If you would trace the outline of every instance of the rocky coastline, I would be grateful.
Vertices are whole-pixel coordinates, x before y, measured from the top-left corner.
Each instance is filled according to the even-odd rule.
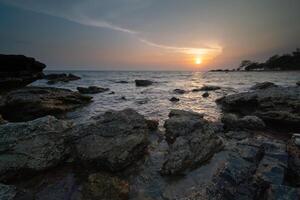
[[[52,87],[43,87],[25,86],[36,80],[45,77],[53,83],[79,80],[76,75],[42,75],[45,65],[31,58],[21,57],[22,62],[29,62],[30,64],[19,64],[12,72],[6,73],[8,67],[1,68],[0,76],[7,80],[18,80],[16,83],[2,81],[0,97],[0,199],[12,200],[55,199],[74,199],[78,200],[111,199],[121,200],[130,199],[190,200],[203,199],[237,199],[298,199],[300,194],[300,137],[299,133],[300,129],[300,87],[298,83],[293,86],[283,87],[268,82],[255,85],[246,92],[227,95],[215,101],[222,111],[222,118],[216,122],[205,119],[203,113],[174,109],[170,110],[168,119],[163,122],[163,128],[158,127],[158,121],[148,119],[135,110],[129,108],[118,111],[110,110],[102,114],[94,116],[85,122],[75,122],[64,116],[69,112],[84,106],[89,106],[93,94],[106,92],[110,89],[97,86],[91,86],[86,88],[78,87],[79,92]],[[192,89],[188,91],[174,88],[173,94],[182,95],[189,92],[204,92],[205,96],[220,89],[219,86],[206,85],[201,88]],[[0,66],[11,66],[15,59],[19,61],[19,56],[0,57]],[[147,87],[155,83],[149,80],[132,80],[136,87]],[[181,185],[175,181],[185,177],[192,177],[185,184],[190,185],[189,189],[183,191]],[[27,79],[28,73],[34,76]],[[194,175],[197,170],[199,178]],[[176,104],[181,102],[176,98]],[[278,133],[283,137],[276,137]]]

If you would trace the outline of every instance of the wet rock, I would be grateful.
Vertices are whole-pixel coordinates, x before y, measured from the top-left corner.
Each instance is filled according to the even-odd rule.
[[[109,91],[109,88],[105,88],[94,86],[91,86],[87,87],[77,87],[77,89],[80,93],[85,94],[93,94],[100,93],[104,92]]]
[[[109,93],[110,95],[115,94],[115,93],[116,92],[112,91]]]
[[[92,164],[94,166],[108,169],[112,171],[117,171],[123,169],[144,155],[148,142],[148,133],[149,131],[146,119],[135,111],[131,109],[127,109],[120,111],[110,111],[96,117],[90,123],[80,124],[73,129],[73,135],[77,136],[81,139],[75,140],[76,155],[82,163]]]
[[[212,91],[221,89],[222,88],[218,86],[208,85],[204,85],[203,87],[194,89],[193,88],[192,92],[205,91]]]
[[[54,84],[58,82],[66,82],[73,81],[81,79],[81,78],[77,76],[72,74],[67,74],[63,73],[61,74],[50,74],[44,75],[44,79],[48,80],[47,84]]]
[[[126,81],[121,81],[123,80],[119,81],[116,81],[116,83],[126,84],[130,82]]]
[[[300,86],[300,81],[299,81],[295,84],[298,86]]]
[[[230,112],[237,113],[241,115],[254,115],[260,117],[269,127],[278,128],[283,128],[283,126],[285,130],[300,130],[300,111],[299,113],[300,105],[300,87],[281,87],[272,87],[262,90],[258,90],[236,94],[229,95],[217,100],[217,103],[222,105],[222,109],[226,112]]]
[[[276,87],[278,86],[271,82],[261,82],[263,83],[258,83],[251,87],[250,89],[253,90],[259,90],[268,88],[272,87]]]
[[[225,124],[224,125],[225,130],[261,130],[265,128],[265,124],[259,117],[255,116],[245,116],[241,118],[239,118],[234,114],[223,114],[222,117],[221,121]]]
[[[173,97],[168,100],[172,102],[176,102],[180,101],[180,99],[175,97]]]
[[[46,65],[35,60],[34,58],[28,57],[21,55],[6,55],[0,54],[0,91],[7,91],[9,90],[18,88],[23,87],[35,81],[42,78],[43,74],[42,72]]]
[[[182,172],[188,168],[192,168],[206,161],[218,151],[223,148],[222,140],[215,135],[214,128],[207,121],[203,119],[203,115],[197,113],[185,111],[177,110],[172,110],[169,115],[169,119],[165,122],[164,126],[166,129],[166,138],[169,143],[169,151],[161,170],[161,174],[177,174]]]
[[[45,87],[27,87],[7,93],[3,98],[2,103],[0,103],[0,112],[5,119],[9,121],[26,121],[41,117],[48,115],[53,115],[57,116],[64,113],[91,102],[92,97],[84,96],[76,92],[66,89],[55,88]]]
[[[129,199],[129,186],[128,182],[125,181],[113,176],[107,175],[109,174],[99,173],[95,173],[97,174],[92,174],[89,176],[87,181],[84,186],[83,191],[83,199],[90,200],[98,199],[105,200],[125,200]]]
[[[296,188],[293,188],[288,186],[280,185],[276,185],[272,184],[268,189],[264,195],[263,199],[268,200],[286,200],[299,199],[298,193]]]
[[[248,138],[252,136],[252,134],[250,132],[246,131],[229,131],[225,133],[225,136],[232,139],[240,140]]]
[[[175,89],[174,88],[173,93],[178,94],[182,94],[186,93],[186,91],[182,89]]]
[[[298,186],[300,186],[300,151],[300,147],[296,142],[297,137],[294,136],[288,143],[287,146],[287,151],[289,155],[288,166],[288,171],[291,181],[294,184]]]
[[[51,116],[47,116],[28,122],[12,123],[8,123],[0,126],[0,180],[8,178],[12,178],[17,175],[20,176],[25,174],[28,172],[32,172],[44,170],[55,166],[61,163],[65,159],[69,149],[65,145],[65,137],[67,137],[67,131],[71,128],[71,124],[65,121],[57,119]]]
[[[135,83],[137,87],[145,87],[149,86],[153,84],[153,82],[149,80],[135,80]]]
[[[123,96],[119,99],[123,100],[127,100],[128,99],[124,96]]]
[[[207,92],[206,92],[202,94],[202,97],[205,98],[209,97],[209,93]]]
[[[159,123],[159,121],[157,120],[147,120],[146,122],[149,129],[152,130],[157,130]]]
[[[33,196],[30,195],[22,191],[17,189],[16,187],[11,185],[7,185],[0,183],[0,199],[3,200],[34,200]]]

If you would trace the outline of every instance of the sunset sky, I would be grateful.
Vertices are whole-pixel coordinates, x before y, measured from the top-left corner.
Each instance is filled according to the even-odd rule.
[[[276,53],[288,53],[300,46],[300,0],[176,0],[0,0],[0,53],[9,54],[22,54],[33,57],[47,64],[49,69],[111,70],[205,70],[217,68],[236,68],[242,59],[248,59],[261,61]]]

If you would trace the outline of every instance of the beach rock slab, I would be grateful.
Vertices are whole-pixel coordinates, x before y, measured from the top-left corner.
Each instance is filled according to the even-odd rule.
[[[4,96],[0,105],[0,113],[6,120],[11,121],[27,121],[48,115],[53,115],[57,116],[72,110],[88,103],[91,102],[92,97],[84,96],[76,92],[66,89],[55,88],[45,87],[26,87],[21,89],[15,90],[8,93]]]
[[[35,81],[36,80],[41,79],[43,75],[43,70],[46,66],[46,65],[42,63],[35,60],[34,58],[28,57],[21,55],[8,55],[0,54],[0,92],[3,91],[8,91],[14,89],[23,87]]]
[[[91,86],[87,87],[77,87],[77,89],[80,93],[85,94],[93,94],[100,93],[104,92],[109,91],[109,88],[105,88],[94,86]]]
[[[250,89],[253,90],[259,90],[268,88],[272,87],[276,87],[278,86],[271,82],[261,82],[263,83],[258,83],[251,87]]]
[[[145,87],[149,86],[153,84],[153,81],[147,80],[135,80],[135,83],[137,87]]]
[[[12,123],[8,123],[0,126],[0,180],[13,177],[16,175],[20,176],[29,172],[41,171],[55,166],[62,162],[67,157],[68,149],[65,145],[65,139],[67,136],[67,132],[73,125],[63,120],[59,120],[51,116],[47,116],[28,122]]]
[[[135,111],[131,109],[127,109],[120,111],[110,111],[96,117],[89,123],[80,124],[75,127],[72,135],[77,136],[79,139],[75,141],[76,155],[80,161],[80,162],[107,169],[111,171],[117,171],[123,169],[144,155],[148,142],[148,133],[149,131],[146,119]]]

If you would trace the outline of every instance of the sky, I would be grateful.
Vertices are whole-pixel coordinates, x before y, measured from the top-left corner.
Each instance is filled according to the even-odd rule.
[[[288,53],[300,46],[300,0],[164,0],[9,0],[0,0],[0,54],[22,54],[33,57],[48,65],[47,69],[60,70],[194,70],[198,71],[221,68],[236,68],[242,60],[248,59],[256,61],[265,61],[270,55]]]

